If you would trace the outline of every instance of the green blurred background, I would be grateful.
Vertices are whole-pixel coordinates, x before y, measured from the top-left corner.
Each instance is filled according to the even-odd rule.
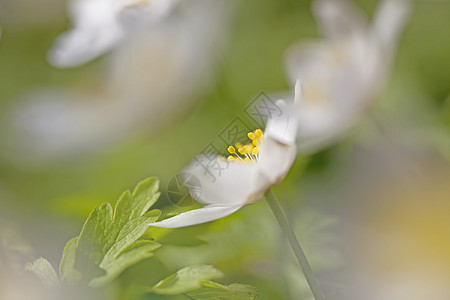
[[[446,1],[413,1],[412,17],[399,44],[398,54],[388,83],[368,117],[340,143],[311,157],[299,157],[287,178],[275,191],[295,225],[325,290],[338,299],[351,299],[355,292],[375,296],[360,299],[426,299],[378,296],[372,291],[388,290],[382,278],[411,266],[406,258],[402,264],[379,267],[388,261],[394,261],[419,245],[425,248],[409,258],[425,278],[434,278],[428,272],[448,282],[450,278],[450,202],[449,180],[450,138],[450,3]],[[77,234],[92,208],[106,201],[114,202],[122,192],[149,175],[161,178],[161,197],[156,206],[160,208],[171,207],[167,197],[167,186],[172,177],[222,131],[236,115],[251,123],[243,112],[245,105],[262,91],[272,93],[290,89],[284,72],[283,57],[286,49],[295,42],[317,39],[319,35],[308,1],[286,0],[236,0],[230,36],[215,79],[196,100],[169,121],[150,133],[141,129],[118,144],[109,146],[92,154],[69,159],[57,158],[50,160],[9,159],[8,155],[0,156],[0,225],[3,231],[19,232],[30,249],[21,259],[25,262],[43,255],[56,265],[65,243]],[[129,283],[153,284],[189,263],[212,263],[226,274],[224,283],[236,282],[253,285],[260,290],[260,299],[295,299],[299,292],[305,300],[310,297],[288,248],[266,203],[261,202],[247,207],[231,216],[212,223],[174,231],[162,236],[161,242],[168,244],[153,258],[126,271],[117,281],[120,290]],[[32,91],[53,87],[87,89],[102,77],[106,61],[105,56],[76,69],[61,70],[51,67],[46,61],[46,54],[56,36],[69,26],[63,0],[0,0],[0,19],[2,37],[0,44],[0,110],[3,117],[13,103]],[[372,15],[378,1],[356,1],[368,16]],[[386,233],[394,233],[401,237],[412,235],[404,244],[395,235],[387,240]],[[1,140],[1,147],[8,148],[9,140]],[[423,296],[429,298],[440,286]],[[425,263],[432,257],[439,263]],[[450,296],[444,286],[441,295]],[[358,274],[368,280],[361,283]],[[436,249],[449,249],[438,253]]]

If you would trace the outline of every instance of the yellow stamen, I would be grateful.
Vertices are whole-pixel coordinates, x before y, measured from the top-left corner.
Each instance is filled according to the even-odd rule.
[[[229,161],[254,162],[259,160],[259,147],[263,139],[263,133],[261,129],[256,129],[256,130],[248,133],[247,136],[252,142],[245,144],[238,142],[235,143],[235,146],[229,146],[227,149],[228,152],[234,155],[230,155],[226,158]],[[222,158],[225,159],[225,157]]]

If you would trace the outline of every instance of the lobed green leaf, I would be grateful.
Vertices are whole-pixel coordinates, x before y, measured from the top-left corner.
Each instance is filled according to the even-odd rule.
[[[81,274],[74,268],[75,264],[76,246],[77,248],[78,236],[68,241],[64,249],[62,257],[59,267],[59,273],[61,281],[76,282],[81,278]]]
[[[197,300],[222,299],[220,300],[250,300],[254,299],[259,295],[258,291],[253,287],[247,285],[237,284],[232,284],[227,286],[217,283],[210,281],[204,281],[201,288],[193,291],[187,292],[186,294],[189,298]]]
[[[202,287],[202,282],[205,281],[218,278],[223,277],[223,273],[217,269],[210,265],[194,265],[179,270],[174,274],[157,283],[155,286],[145,289],[149,292],[164,295],[175,295],[184,293],[198,289]]]
[[[25,265],[25,269],[34,272],[46,286],[55,286],[59,284],[59,280],[56,272],[52,266],[49,262],[49,261],[41,257],[41,258],[36,259],[33,263],[28,263]]]
[[[102,265],[102,269],[106,270],[106,274],[103,276],[95,278],[90,282],[90,286],[95,287],[103,285],[111,281],[126,269],[131,266],[137,263],[154,255],[153,251],[160,247],[160,244],[152,241],[146,240],[142,240],[133,243],[119,255],[116,259],[112,261],[108,264]]]
[[[162,245],[152,241],[138,241],[148,228],[148,224],[157,220],[162,212],[158,210],[147,211],[157,200],[159,196],[159,180],[155,178],[148,178],[139,183],[131,194],[129,190],[124,192],[116,203],[114,211],[110,203],[106,203],[92,211],[85,223],[79,236],[71,240],[66,244],[60,264],[59,272],[62,281],[75,282],[82,279],[91,286],[99,286],[110,282],[128,267],[153,255],[153,251]]]

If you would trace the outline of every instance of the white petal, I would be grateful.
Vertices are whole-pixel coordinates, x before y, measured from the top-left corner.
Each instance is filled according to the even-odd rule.
[[[149,226],[161,227],[166,228],[176,228],[190,226],[204,223],[219,219],[229,215],[240,209],[244,205],[227,206],[209,205],[202,208],[189,211],[156,223],[150,223]]]
[[[119,136],[126,120],[122,121],[117,118],[122,115],[111,110],[112,105],[105,105],[101,94],[94,93],[86,94],[69,93],[62,90],[53,90],[49,89],[30,94],[16,102],[9,108],[8,115],[3,121],[14,136],[14,142],[10,146],[19,156],[40,156],[51,158],[86,154],[86,151],[91,151],[99,146],[100,141],[107,144]]]
[[[261,147],[260,158],[258,165],[260,177],[258,179],[260,190],[256,193],[263,196],[267,189],[279,183],[287,174],[291,167],[296,155],[296,147],[295,143],[289,144],[283,144],[276,140],[266,136]]]
[[[195,194],[192,190],[191,195],[194,199],[203,204],[214,204],[222,206],[244,205],[249,199],[253,197],[255,190],[259,189],[257,179],[257,163],[230,162],[213,154],[204,154],[195,158],[192,163],[185,168],[182,172],[196,177],[200,183],[200,187],[195,190]]]
[[[330,60],[329,49],[328,45],[322,42],[318,42],[316,43],[311,43],[307,44],[301,43],[293,45],[286,51],[285,60],[286,71],[291,83],[295,84],[298,79],[302,80],[303,89],[312,81],[329,77],[330,70],[334,67],[333,65],[334,61]]]
[[[280,110],[280,115],[274,115],[268,120],[264,134],[265,138],[270,138],[274,139],[283,144],[294,144],[296,139],[298,126],[298,113],[295,106],[293,102],[287,103],[282,100],[278,100],[276,104]],[[298,95],[294,97],[297,101],[302,98]],[[298,87],[295,92],[302,92]]]
[[[381,3],[376,12],[372,29],[380,44],[382,45],[386,55],[390,56],[396,47],[399,34],[400,34],[407,22],[410,14],[411,8],[409,1],[405,0],[386,0]]]
[[[121,39],[123,32],[117,21],[117,14],[120,7],[106,0],[74,0],[69,8],[69,12],[74,24],[74,28],[68,32],[63,34],[56,40],[55,44],[48,54],[49,62],[53,65],[59,67],[71,67],[79,65],[91,60],[104,53],[117,43]]]
[[[300,103],[303,99],[303,94],[302,85],[300,79],[297,78],[295,84],[294,91],[294,104],[296,104]]]
[[[98,57],[106,52],[115,45],[118,40],[120,40],[121,35],[121,31],[114,31],[109,28],[95,32],[87,32],[73,31],[62,36],[58,39],[48,55],[48,60],[51,65],[62,68],[66,68],[78,66]]]
[[[281,109],[282,113],[278,116],[274,116],[268,121],[264,135],[264,139],[260,148],[258,167],[259,177],[257,181],[260,189],[256,194],[263,196],[266,190],[272,186],[277,184],[284,178],[291,167],[296,155],[296,141],[298,126],[298,112],[296,111],[298,103],[302,100],[300,82],[297,81],[295,89],[295,103],[291,102],[287,103],[281,100],[277,101],[277,106]]]
[[[366,19],[357,7],[344,0],[318,0],[313,3],[313,12],[322,30],[325,37],[333,39],[338,38],[352,34],[358,34],[367,28]]]

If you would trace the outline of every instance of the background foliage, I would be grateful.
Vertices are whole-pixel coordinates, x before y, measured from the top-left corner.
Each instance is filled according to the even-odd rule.
[[[393,73],[371,114],[341,143],[311,157],[299,158],[285,181],[275,190],[296,226],[297,232],[327,292],[344,299],[361,269],[373,274],[378,272],[359,262],[370,255],[362,245],[372,234],[394,232],[412,217],[408,211],[422,211],[417,218],[448,232],[450,225],[446,217],[433,221],[425,217],[450,211],[448,187],[450,150],[450,40],[448,36],[450,3],[446,1],[415,1],[412,18],[401,41]],[[173,208],[167,196],[167,186],[171,178],[212,140],[261,91],[276,92],[289,89],[283,66],[284,51],[295,42],[318,37],[317,26],[310,12],[310,1],[237,0],[230,39],[221,61],[218,78],[201,95],[198,100],[153,134],[139,131],[121,143],[86,157],[45,161],[27,159],[13,160],[8,156],[9,139],[0,140],[0,208],[1,260],[21,272],[25,263],[44,256],[54,266],[58,265],[65,243],[79,234],[85,220],[94,207],[100,207],[90,215],[111,209],[100,205],[108,201],[112,204],[123,191],[150,176],[160,177],[161,198],[152,208],[166,210]],[[216,280],[221,283],[203,283],[212,295],[217,289],[239,294],[242,283],[257,288],[261,299],[299,299],[293,295],[311,296],[295,265],[293,257],[265,203],[261,201],[217,222],[177,230],[153,229],[142,236],[164,246],[125,271],[100,293],[108,298],[129,299],[130,285],[144,285],[164,296],[183,284],[179,269],[193,265],[214,265],[221,276],[206,276],[203,280]],[[55,0],[24,1],[2,0],[0,7],[2,38],[0,45],[0,112],[5,115],[13,103],[30,92],[49,86],[87,88],[101,76],[105,57],[76,69],[60,70],[48,66],[45,56],[55,37],[68,26],[63,2]],[[425,242],[429,254],[442,247],[448,235],[443,234]],[[411,203],[409,195],[413,186],[429,201]],[[370,16],[377,1],[361,1],[356,2]],[[388,192],[403,185],[405,193],[394,197]],[[393,197],[397,208],[388,205],[385,211],[379,208]],[[156,285],[161,279],[174,277],[179,281]],[[420,239],[405,246],[408,250],[424,242]],[[449,266],[448,257],[438,256],[442,265]],[[398,214],[386,215],[386,210],[397,209]],[[391,224],[386,231],[380,230],[380,224]],[[419,252],[412,260],[426,260]],[[147,294],[148,299],[160,299],[154,294]],[[376,200],[380,205],[376,211],[372,208]],[[196,294],[194,299],[205,299],[204,295]],[[378,258],[384,262],[391,252],[385,255]],[[9,276],[1,271],[0,281]],[[442,280],[450,274],[446,267]]]

